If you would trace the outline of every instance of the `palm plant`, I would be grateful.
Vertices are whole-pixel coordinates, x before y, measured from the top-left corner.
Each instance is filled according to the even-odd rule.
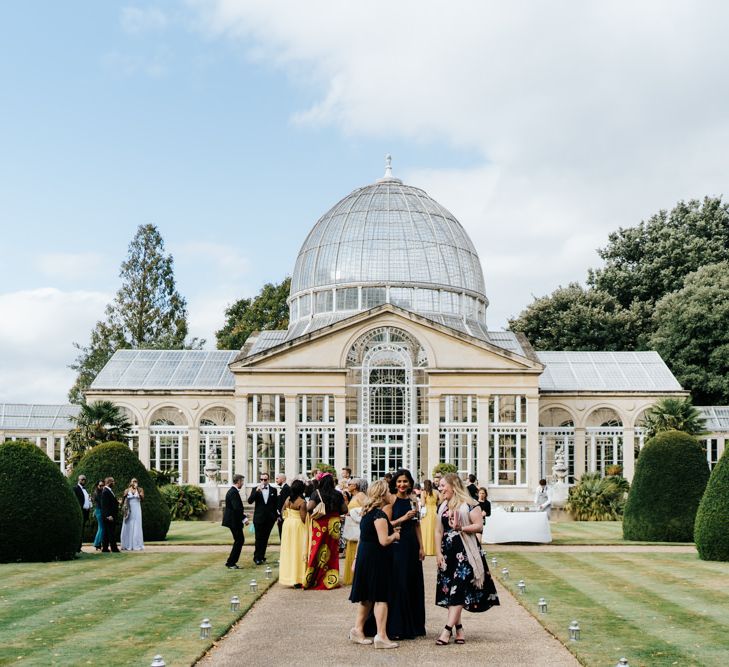
[[[71,419],[77,425],[69,432],[68,443],[68,464],[72,467],[78,462],[89,449],[103,442],[116,441],[125,441],[129,434],[132,426],[123,410],[111,401],[102,400],[87,404],[81,404],[79,414]]]
[[[705,420],[689,398],[682,399],[678,398],[665,398],[660,400],[647,410],[642,425],[648,437],[652,437],[661,432],[671,430],[678,430],[696,436],[705,435]]]
[[[621,476],[610,476],[602,477],[599,472],[584,474],[577,485],[571,488],[568,501],[564,509],[572,514],[574,519],[580,521],[612,521],[621,519],[630,483]]]

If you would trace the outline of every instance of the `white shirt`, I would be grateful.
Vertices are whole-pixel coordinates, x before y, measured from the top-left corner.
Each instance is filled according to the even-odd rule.
[[[78,484],[78,485],[82,492],[84,497],[83,508],[84,510],[88,510],[91,509],[92,505],[89,494],[88,493],[84,487],[80,484]]]
[[[267,503],[268,501],[269,496],[270,492],[270,488],[268,485],[264,486],[261,492],[263,497],[264,503]]]
[[[540,507],[543,506],[547,507],[551,505],[552,495],[550,486],[544,487],[539,486],[535,494],[534,504]]]

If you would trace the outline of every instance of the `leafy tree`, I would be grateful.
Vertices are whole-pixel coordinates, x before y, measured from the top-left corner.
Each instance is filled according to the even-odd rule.
[[[509,321],[509,327],[512,331],[523,332],[534,347],[539,350],[578,350],[582,351],[631,349],[635,343],[635,315],[631,310],[623,308],[614,297],[601,290],[586,289],[576,283],[571,283],[566,287],[560,287],[551,294],[534,300],[518,317]]]
[[[647,411],[642,424],[648,437],[652,437],[663,431],[676,430],[696,436],[705,434],[705,421],[698,409],[693,405],[690,398],[681,399],[668,397],[660,400]]]
[[[91,334],[89,346],[74,345],[79,351],[79,355],[70,367],[78,372],[77,380],[69,393],[69,400],[76,403],[83,402],[83,393],[116,350],[128,348],[145,348],[168,349],[201,348],[205,341],[194,339],[186,343],[188,331],[186,301],[177,291],[174,276],[172,255],[166,254],[163,240],[155,225],[148,224],[139,226],[129,246],[127,257],[121,265],[120,276],[123,282],[112,303],[108,304],[105,311],[105,320],[97,323]]]
[[[570,488],[568,501],[565,508],[577,521],[614,521],[621,519],[630,485],[621,475],[609,475],[604,477],[598,472],[593,473],[585,473],[574,487]]]
[[[288,327],[289,319],[289,311],[287,300],[290,290],[290,283],[291,279],[287,277],[280,284],[266,283],[256,297],[239,299],[227,308],[225,312],[226,320],[223,328],[216,332],[217,344],[218,349],[240,349],[254,331],[284,329]]]
[[[89,449],[103,442],[122,441],[126,439],[132,426],[122,409],[109,400],[103,400],[87,404],[82,402],[79,414],[71,419],[76,425],[69,433],[68,439],[69,451],[68,463],[72,466],[76,465]]]
[[[686,277],[683,288],[665,296],[657,304],[654,317],[655,331],[650,339],[650,345],[661,354],[683,386],[690,390],[695,401],[700,404],[724,404],[729,402],[729,260],[704,267]]]
[[[457,467],[455,464],[442,462],[435,465],[432,472],[434,476],[439,473],[443,475],[457,472]]]
[[[728,447],[713,469],[696,515],[694,534],[695,541],[699,555],[702,560],[729,561],[729,504],[729,449]]]

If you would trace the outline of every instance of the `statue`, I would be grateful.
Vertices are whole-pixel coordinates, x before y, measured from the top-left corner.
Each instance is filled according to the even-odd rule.
[[[553,475],[556,480],[552,488],[552,506],[556,508],[562,509],[567,501],[569,493],[569,488],[567,482],[567,478],[568,468],[565,461],[564,446],[556,448],[554,464],[552,468]]]

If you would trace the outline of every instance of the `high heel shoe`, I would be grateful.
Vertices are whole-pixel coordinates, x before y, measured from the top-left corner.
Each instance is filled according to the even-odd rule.
[[[393,649],[398,648],[399,644],[397,642],[387,641],[380,638],[379,635],[375,635],[374,640],[374,649]]]
[[[445,625],[444,628],[448,633],[448,639],[444,641],[440,637],[440,635],[436,640],[435,644],[442,646],[448,645],[450,642],[451,637],[453,628],[452,627],[452,626]]]
[[[373,640],[368,638],[363,634],[358,631],[354,626],[349,632],[349,640],[355,643],[367,645],[373,643]]]
[[[459,644],[461,645],[465,644],[465,638],[455,638],[454,641],[455,644]],[[464,629],[463,628],[462,624],[456,624],[455,627],[456,633],[460,630]]]

